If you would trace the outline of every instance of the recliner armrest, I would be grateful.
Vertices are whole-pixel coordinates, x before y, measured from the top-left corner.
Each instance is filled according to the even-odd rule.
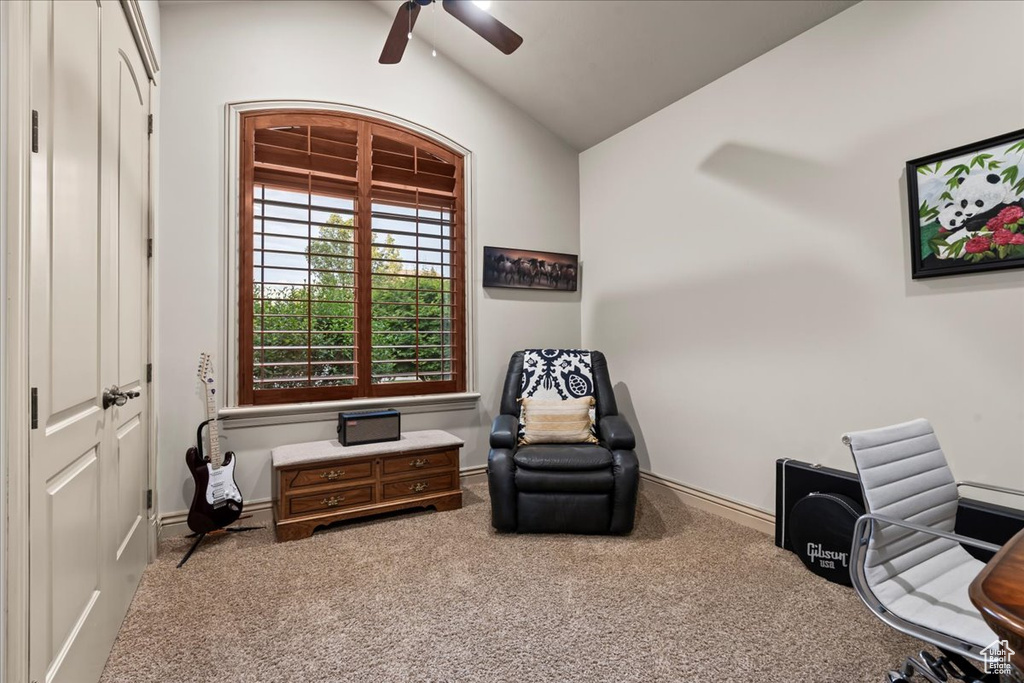
[[[622,415],[610,415],[600,419],[598,423],[600,439],[612,450],[633,450],[636,444],[634,434],[627,420]]]
[[[515,449],[518,442],[519,428],[519,421],[516,416],[504,414],[500,414],[493,420],[490,436],[490,447],[494,448]]]
[[[492,448],[488,455],[488,482],[492,513],[492,525],[496,530],[504,532],[516,532],[518,521],[518,496],[515,481],[515,475],[516,469],[511,450],[500,448]]]

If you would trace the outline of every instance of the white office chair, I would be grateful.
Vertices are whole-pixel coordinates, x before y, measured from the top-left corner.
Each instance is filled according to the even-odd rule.
[[[990,485],[955,481],[931,425],[924,418],[888,427],[849,433],[842,440],[850,447],[860,478],[867,513],[860,517],[855,528],[851,557],[851,578],[856,592],[876,616],[894,629],[936,646],[944,655],[937,658],[924,651],[916,658],[908,658],[901,672],[889,671],[889,681],[899,683],[919,673],[931,683],[943,683],[950,678],[966,681],[998,681],[998,677],[987,677],[972,664],[984,661],[981,651],[997,639],[968,598],[968,587],[985,564],[971,556],[961,544],[995,552],[1000,547],[954,533],[960,485],[1020,495],[1024,492]]]

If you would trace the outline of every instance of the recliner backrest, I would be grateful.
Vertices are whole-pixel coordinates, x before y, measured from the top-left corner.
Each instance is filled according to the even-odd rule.
[[[598,419],[606,416],[617,415],[617,407],[605,356],[601,351],[590,351],[591,357],[591,367],[594,383],[595,408]],[[524,357],[524,351],[517,351],[510,359],[501,397],[500,410],[502,414],[519,416],[519,405],[518,401],[522,380]]]
[[[954,532],[958,503],[957,486],[931,424],[923,418],[887,427],[850,433],[843,438],[850,446],[860,478],[866,509],[870,512],[949,532]],[[953,541],[890,525],[883,525],[872,533],[866,560],[866,576],[870,585],[877,586],[958,544]],[[907,588],[891,581],[886,592],[893,593],[905,592]]]

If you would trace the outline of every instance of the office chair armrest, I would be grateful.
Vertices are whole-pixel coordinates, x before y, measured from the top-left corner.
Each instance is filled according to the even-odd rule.
[[[1024,491],[1000,486],[969,481],[959,481],[955,483],[958,488],[962,486],[998,492],[1007,494],[1020,496],[1024,497]]]
[[[854,546],[866,544],[868,536],[865,536],[864,531],[870,521],[875,521],[913,530],[930,535],[943,538],[992,552],[997,552],[1002,548],[1000,546],[962,535],[943,531],[893,518],[872,513],[866,513],[857,520],[854,535]]]
[[[504,414],[499,414],[493,421],[490,436],[490,444],[491,448],[498,448],[515,450],[518,442],[519,432],[519,421],[516,416]]]

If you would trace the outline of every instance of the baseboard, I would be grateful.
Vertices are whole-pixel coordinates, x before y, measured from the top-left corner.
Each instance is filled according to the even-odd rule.
[[[191,532],[187,525],[188,510],[183,510],[160,515],[158,519],[158,528],[159,538],[168,538],[188,535]],[[245,501],[244,511],[242,519],[249,525],[271,525],[273,518],[272,510],[273,500],[268,498]],[[460,469],[460,475],[463,483],[475,483],[486,479],[486,466],[476,466]]]
[[[463,483],[476,483],[482,481],[486,481],[487,468],[485,464],[480,466],[468,467],[460,469],[460,477]]]
[[[669,489],[681,500],[688,505],[721,516],[768,535],[774,535],[774,515],[762,510],[718,495],[644,470],[641,474],[641,482],[648,485],[657,485]]]
[[[669,489],[685,503],[731,520],[769,535],[774,534],[774,515],[759,509],[650,472],[641,472],[641,481],[647,485],[657,485]],[[188,511],[184,510],[159,515],[159,535],[160,539],[186,535],[190,533],[186,522]],[[247,524],[268,525],[272,523],[272,499],[266,498],[246,502],[244,518]],[[486,480],[486,466],[475,466],[461,469],[460,474],[463,483],[475,483]]]
[[[245,501],[243,513],[239,523],[247,525],[269,525],[272,521],[272,499],[267,498]],[[187,525],[188,510],[163,514],[159,515],[159,535],[160,539],[188,535],[191,531]]]

